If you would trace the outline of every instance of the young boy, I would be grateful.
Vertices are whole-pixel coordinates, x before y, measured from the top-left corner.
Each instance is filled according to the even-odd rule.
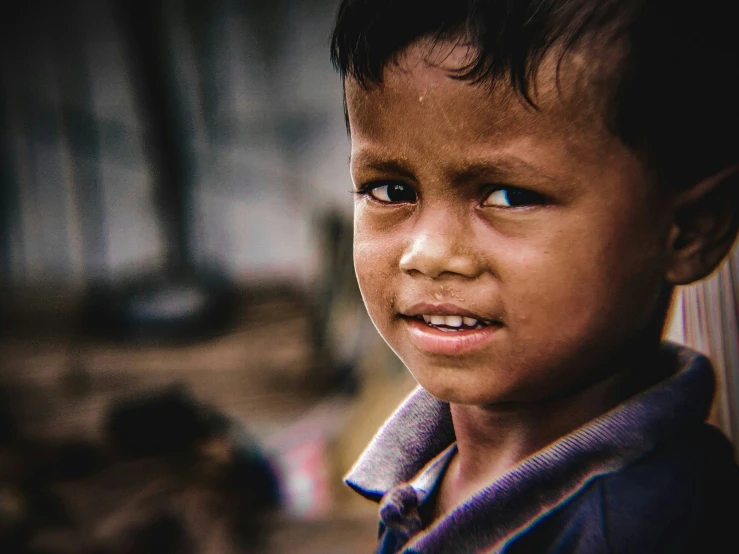
[[[699,280],[713,271],[733,245],[739,224],[739,63],[734,21],[721,2],[678,3],[661,0],[342,0],[332,42],[332,57],[342,76],[352,149],[350,166],[355,189],[355,267],[364,301],[375,326],[421,385],[385,424],[346,479],[351,488],[380,504],[380,553],[528,552],[571,553],[739,552],[739,474],[726,439],[705,422],[715,386],[708,359],[683,347],[659,342],[674,286]]]

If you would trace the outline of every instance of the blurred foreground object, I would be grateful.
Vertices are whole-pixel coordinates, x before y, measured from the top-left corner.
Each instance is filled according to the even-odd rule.
[[[147,554],[257,552],[262,539],[260,521],[279,507],[280,493],[278,478],[265,454],[239,427],[222,414],[195,401],[185,389],[174,387],[147,396],[117,403],[110,411],[100,442],[38,442],[19,437],[7,415],[0,420],[0,551],[4,553]]]
[[[15,433],[34,445],[107,444],[105,455],[116,459],[113,467],[64,484],[64,490],[84,509],[102,519],[110,505],[112,529],[104,536],[113,538],[119,530],[130,527],[130,520],[114,514],[140,510],[144,520],[153,513],[148,499],[162,497],[157,488],[175,481],[173,467],[182,475],[197,474],[192,454],[160,455],[158,449],[181,452],[189,440],[199,441],[226,416],[237,444],[240,424],[254,437],[245,444],[258,444],[271,462],[280,485],[280,507],[266,516],[261,554],[340,554],[370,551],[376,539],[375,508],[347,491],[340,480],[356,457],[357,452],[412,386],[411,379],[375,332],[363,338],[365,353],[358,357],[359,395],[348,395],[340,389],[329,390],[318,365],[323,362],[313,349],[311,304],[302,292],[286,286],[241,290],[236,326],[225,334],[207,340],[188,343],[116,342],[75,333],[69,323],[76,318],[77,304],[57,290],[43,296],[13,294],[18,307],[4,314],[9,332],[0,336],[0,392],[7,392],[0,404],[15,416]],[[200,487],[180,496],[179,509],[191,504],[193,529],[223,528],[206,509],[221,497]],[[204,448],[209,456],[222,457],[223,440],[206,441]],[[196,410],[177,399],[190,390]],[[173,420],[182,425],[160,441],[165,429],[173,429]],[[213,550],[227,554],[232,550],[224,546]],[[364,385],[370,374],[375,386]],[[157,529],[172,529],[165,521]],[[96,529],[91,519],[86,531]],[[18,497],[10,494],[8,506]]]

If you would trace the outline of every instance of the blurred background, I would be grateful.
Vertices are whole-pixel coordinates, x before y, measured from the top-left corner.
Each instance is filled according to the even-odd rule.
[[[351,553],[371,551],[376,533],[375,507],[344,488],[340,480],[383,421],[415,384],[377,335],[363,310],[351,264],[351,199],[341,85],[329,62],[328,43],[337,0],[31,0],[2,8],[0,90],[0,551],[12,553]],[[739,427],[737,360],[737,251],[709,282],[678,291],[667,337],[695,346],[716,358],[721,382],[713,420],[734,438]]]
[[[376,334],[361,305],[351,263],[351,187],[340,81],[328,61],[328,45],[336,0],[70,0],[59,2],[33,0],[3,7],[0,118],[0,552],[220,553],[235,552],[358,552],[371,550],[376,531],[375,508],[344,488],[340,479],[382,422],[414,384]]]

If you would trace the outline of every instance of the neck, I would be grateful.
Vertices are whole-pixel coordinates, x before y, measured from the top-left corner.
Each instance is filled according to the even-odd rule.
[[[658,345],[648,353],[641,350],[638,363],[622,364],[606,373],[606,377],[596,382],[583,385],[578,389],[551,399],[526,403],[510,403],[484,406],[450,405],[457,442],[458,453],[449,468],[440,500],[449,507],[503,475],[526,458],[592,420],[602,415],[635,394],[661,380],[669,366],[661,362]]]

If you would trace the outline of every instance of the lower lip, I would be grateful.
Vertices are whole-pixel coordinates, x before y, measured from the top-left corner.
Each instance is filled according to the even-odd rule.
[[[479,329],[445,332],[430,326],[424,322],[414,318],[402,318],[408,328],[411,342],[420,350],[430,354],[443,355],[457,355],[469,353],[484,346],[502,326],[498,324],[488,325]]]

